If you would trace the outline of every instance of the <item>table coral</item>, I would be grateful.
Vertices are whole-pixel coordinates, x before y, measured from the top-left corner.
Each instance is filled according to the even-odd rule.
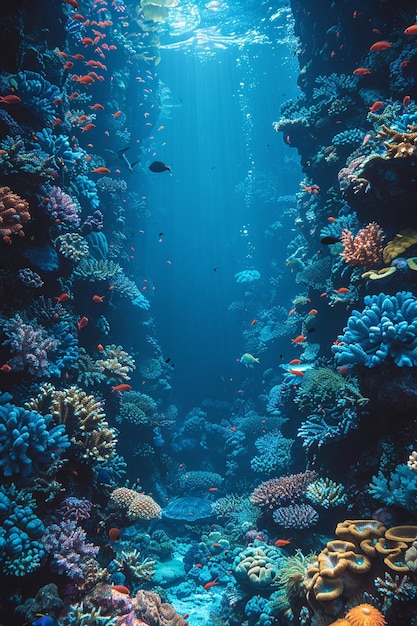
[[[29,221],[31,217],[29,211],[29,203],[16,194],[8,187],[0,187],[0,236],[5,237],[9,237],[22,231],[24,223]]]
[[[132,521],[141,520],[147,520],[154,519],[160,516],[161,512],[160,506],[149,496],[131,489],[125,488],[117,488],[112,493],[109,502],[110,507],[126,511],[128,519]]]

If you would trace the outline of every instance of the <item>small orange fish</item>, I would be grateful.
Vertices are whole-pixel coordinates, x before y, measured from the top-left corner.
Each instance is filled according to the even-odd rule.
[[[326,292],[322,292],[319,297],[327,297],[328,293]]]
[[[197,563],[193,565],[195,565],[195,567],[200,568],[204,567],[203,566],[201,563]]]
[[[130,591],[126,586],[122,585],[113,585],[112,584],[111,589],[123,594],[128,595],[130,594]]]
[[[237,428],[235,427],[230,427],[229,430],[233,432],[237,432]]]
[[[339,367],[337,371],[338,371],[339,374],[343,374],[347,372],[349,368],[346,365],[344,366]]]
[[[101,303],[103,302],[105,297],[104,295],[102,296],[94,295],[92,298],[93,302],[97,303]]]
[[[289,365],[296,365],[301,363],[302,361],[299,359],[292,359],[289,363]]]
[[[64,302],[70,300],[70,296],[68,293],[64,293],[55,298],[59,303]]]
[[[371,70],[368,68],[363,67],[359,67],[353,71],[353,74],[356,76],[362,76],[366,75],[371,74]]]
[[[215,492],[219,489],[216,487],[211,487],[207,489],[209,490],[207,491],[211,492]]]
[[[0,367],[0,371],[7,373],[11,371],[12,369],[10,365],[6,363]]]
[[[251,326],[254,326],[257,322],[258,320],[257,319],[253,319],[251,322]]]
[[[88,323],[88,321],[89,321],[87,317],[84,316],[78,321],[77,326],[78,330],[80,330],[85,327]]]
[[[82,127],[82,132],[86,132],[94,128],[95,128],[95,124],[91,123],[89,123]]]
[[[76,82],[78,82],[86,85],[90,85],[95,82],[93,77],[89,75],[83,75],[85,76],[80,76],[76,78]]]
[[[101,104],[100,103],[96,103],[96,104],[90,106],[90,109],[95,110],[104,110],[105,107]]]
[[[75,60],[84,60],[84,55],[78,53],[78,54],[73,55],[72,58]]]
[[[372,52],[377,51],[383,51],[387,49],[392,48],[392,44],[390,42],[386,41],[377,41],[371,46],[369,50]]]
[[[218,584],[217,578],[215,578],[215,579],[211,581],[206,583],[203,587],[206,590],[210,589],[213,586]]]
[[[130,391],[132,389],[131,385],[124,383],[112,387],[112,392],[117,391],[122,392],[126,391]]]
[[[304,372],[298,370],[290,369],[289,372],[294,375],[297,376],[301,377],[304,376]]]
[[[97,347],[97,348],[99,351],[103,351],[104,349],[103,345],[102,344],[98,344]]]
[[[343,287],[340,288],[336,290],[334,290],[336,294],[345,294],[349,293],[349,288]]]
[[[77,21],[83,21],[85,20],[84,15],[83,17],[80,13],[76,13],[71,15],[71,18]]]
[[[10,236],[8,235],[4,235],[2,238],[2,239],[6,244],[10,245],[12,244],[12,240]]]
[[[296,312],[296,308],[295,307],[293,308],[288,312],[288,316],[290,316],[294,314]]]
[[[291,340],[293,344],[297,344],[302,342],[305,341],[306,337],[305,335],[301,334]]]
[[[404,30],[404,34],[409,35],[417,35],[417,24],[415,24],[408,27]]]
[[[63,67],[64,70],[68,70],[73,68],[74,67],[74,63],[71,61],[67,61]]]
[[[383,102],[381,101],[376,101],[370,106],[369,110],[373,113],[380,109],[383,105]]]
[[[64,0],[64,1],[78,11],[79,7],[77,0]]]
[[[318,313],[318,311],[317,310],[313,308],[314,309],[311,309],[308,313],[308,315],[317,315]]]
[[[93,168],[95,169],[91,170],[92,173],[108,174],[110,173],[110,169],[106,167],[100,166],[102,167]]]
[[[406,95],[403,99],[403,107],[406,108],[407,108],[411,100],[411,97],[408,95]]]
[[[332,217],[334,216],[330,216],[327,218],[328,222],[333,223],[335,223],[336,222],[336,218]]]
[[[273,545],[277,547],[282,547],[287,545],[291,543],[291,541],[287,539],[277,539],[274,543]]]
[[[79,93],[77,92],[73,92],[75,93],[70,94],[68,97],[69,100],[73,100],[74,99],[79,98]]]
[[[120,110],[116,111],[116,112],[112,114],[114,118],[116,118],[120,116],[121,114],[122,116],[122,112],[123,111]]]
[[[19,96],[12,94],[4,96],[0,96],[0,103],[9,104],[17,104],[21,102],[21,98]]]

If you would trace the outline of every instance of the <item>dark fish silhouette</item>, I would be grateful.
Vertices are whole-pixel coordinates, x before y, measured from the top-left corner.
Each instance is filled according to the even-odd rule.
[[[341,241],[340,237],[324,236],[326,237],[321,238],[320,241],[322,244],[327,245],[331,245]]]
[[[172,171],[170,166],[160,161],[153,161],[149,166],[149,170],[155,173],[160,173],[165,171],[169,171],[172,175]]]
[[[116,152],[109,149],[105,149],[104,151],[106,154],[106,161],[117,162],[115,161],[120,161],[120,165],[126,167],[131,173],[135,173],[134,166],[140,162],[139,160],[135,161],[131,163],[128,159],[125,153],[131,148],[127,147],[123,149]]]

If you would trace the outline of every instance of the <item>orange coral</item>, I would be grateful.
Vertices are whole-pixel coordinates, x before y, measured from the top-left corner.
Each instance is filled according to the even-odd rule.
[[[387,623],[382,613],[372,605],[368,604],[361,604],[354,607],[346,614],[345,618],[351,626],[385,626]]]
[[[382,243],[384,238],[382,229],[377,223],[372,222],[359,231],[355,237],[349,230],[343,230],[341,234],[341,239],[344,249],[340,256],[344,259],[346,263],[353,266],[365,268],[375,266],[381,261],[383,252]]]
[[[0,236],[4,237],[8,237],[23,230],[23,223],[27,222],[30,218],[28,202],[15,193],[8,187],[0,187]]]

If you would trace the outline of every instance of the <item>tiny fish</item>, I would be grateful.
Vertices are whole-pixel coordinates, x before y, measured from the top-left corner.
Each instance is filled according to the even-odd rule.
[[[110,173],[110,169],[106,167],[97,167],[90,171],[93,173],[108,174]]]
[[[291,541],[287,539],[278,539],[274,542],[274,546],[281,547],[285,546],[291,543]]]
[[[4,96],[0,96],[0,103],[9,104],[17,104],[21,102],[21,98],[19,96],[12,94]]]
[[[78,321],[77,326],[78,330],[80,330],[85,327],[88,323],[88,321],[89,321],[87,317],[84,316]]]

